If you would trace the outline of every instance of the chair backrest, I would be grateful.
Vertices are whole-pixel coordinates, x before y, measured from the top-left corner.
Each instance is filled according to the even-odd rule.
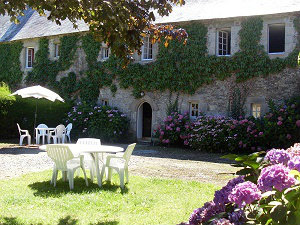
[[[62,170],[67,170],[67,161],[74,158],[74,156],[69,147],[65,145],[56,145],[50,144],[52,145],[46,145],[46,148],[47,154],[55,163],[57,169]]]
[[[18,130],[21,137],[21,129],[18,123],[17,124]]]
[[[55,133],[57,137],[63,137],[63,136],[65,133],[66,128],[65,127],[65,126],[61,124],[57,126],[55,130]]]
[[[47,128],[49,127],[45,124],[40,124],[36,127],[39,128]],[[44,135],[48,132],[45,130],[38,130],[38,133]]]
[[[101,145],[101,143],[100,139],[92,138],[79,138],[76,143],[77,144],[93,145]]]
[[[125,159],[126,163],[127,165],[129,161],[129,160],[136,145],[136,143],[135,143],[128,145],[128,146],[125,152],[124,153],[123,158]]]
[[[66,127],[66,134],[69,135],[71,130],[72,130],[72,123],[69,123]]]

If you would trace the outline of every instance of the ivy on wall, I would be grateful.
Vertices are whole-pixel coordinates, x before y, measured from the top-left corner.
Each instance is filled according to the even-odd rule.
[[[23,72],[20,69],[20,59],[19,59],[23,46],[22,42],[11,42],[13,43],[8,43],[0,44],[0,83],[3,82],[7,83],[9,86],[13,87],[15,86],[22,81]]]
[[[241,29],[239,33],[240,39],[240,51],[230,57],[224,57],[212,56],[207,54],[207,29],[202,23],[192,22],[184,26],[190,36],[186,46],[175,40],[170,42],[168,48],[163,47],[163,41],[159,45],[159,51],[155,62],[145,64],[135,63],[130,64],[126,69],[122,68],[122,62],[113,56],[103,62],[98,62],[97,60],[101,47],[101,43],[95,41],[90,34],[82,36],[74,35],[61,37],[61,51],[59,60],[53,61],[49,59],[49,40],[45,38],[40,39],[39,49],[36,54],[33,70],[28,76],[28,82],[37,82],[49,85],[57,88],[64,97],[71,98],[71,93],[76,93],[83,101],[92,102],[97,100],[99,93],[99,88],[105,87],[109,87],[113,95],[117,92],[117,87],[115,81],[119,82],[120,87],[125,89],[131,87],[132,93],[136,98],[140,97],[141,91],[164,91],[169,90],[172,92],[194,94],[197,89],[206,84],[210,84],[216,80],[223,80],[235,73],[237,82],[241,82],[256,77],[279,72],[287,67],[296,67],[299,51],[299,34],[298,37],[298,43],[295,49],[289,56],[284,59],[278,58],[274,59],[270,59],[263,46],[260,44],[261,34],[263,26],[263,20],[258,17],[244,19],[241,24]],[[59,83],[55,81],[58,72],[67,70],[72,64],[79,40],[81,40],[83,50],[85,51],[88,70],[80,74],[69,73],[67,77],[62,78]],[[300,33],[300,28],[299,15],[294,21],[295,29]]]

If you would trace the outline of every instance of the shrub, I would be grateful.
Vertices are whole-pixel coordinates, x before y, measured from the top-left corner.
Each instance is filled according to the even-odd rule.
[[[243,119],[237,120],[229,118],[224,117],[204,116],[199,116],[196,121],[191,124],[191,128],[189,132],[188,138],[186,143],[192,148],[198,150],[213,152],[238,152],[253,151],[261,148],[256,146],[259,145],[262,134],[257,130],[255,122],[249,119]]]
[[[154,132],[154,136],[158,138],[162,144],[165,144],[170,145],[168,144],[177,145],[183,145],[186,138],[187,138],[186,134],[190,128],[190,122],[189,118],[188,113],[181,114],[177,112],[172,112],[164,121],[163,125],[159,126],[156,131],[155,129]]]
[[[163,125],[156,130],[156,136],[160,138],[161,143],[166,144],[174,144],[181,145],[183,141],[185,145],[197,150],[212,152],[251,152],[269,149],[273,147],[280,148],[286,148],[300,139],[300,98],[294,98],[281,105],[277,105],[271,102],[269,103],[270,112],[260,119],[256,119],[252,117],[246,118],[239,117],[238,119],[216,116],[199,116],[196,121],[190,122],[186,113],[183,121],[178,122],[178,118],[172,118],[181,115],[172,114],[166,118]],[[176,132],[176,127],[180,127],[180,132]]]
[[[293,98],[288,101],[284,104],[280,105],[277,105],[272,102],[269,103],[270,112],[264,116],[264,118],[257,124],[261,125],[259,129],[264,132],[264,139],[262,145],[266,146],[266,148],[273,148],[271,147],[280,148],[286,148],[296,142],[300,140],[300,98]]]
[[[300,151],[300,144],[296,144],[287,151],[279,149],[274,149],[267,153],[266,157],[262,157],[262,152],[252,154],[248,156],[229,155],[224,157],[236,160],[244,168],[238,173],[246,175],[235,178],[220,190],[215,192],[215,196],[213,201],[205,203],[203,207],[195,210],[191,215],[189,222],[180,224],[191,225],[199,225],[228,224],[232,225],[253,224],[267,224],[271,225],[284,224],[299,224],[300,218],[300,163],[300,159],[298,155]]]
[[[84,103],[78,103],[77,105],[73,106],[71,111],[68,112],[66,122],[69,123],[69,122],[73,123],[73,127],[79,137],[92,137],[99,138],[105,141],[119,141],[124,139],[127,133],[129,126],[129,121],[125,114],[121,112],[116,108],[113,108],[109,106],[92,106],[88,104]]]

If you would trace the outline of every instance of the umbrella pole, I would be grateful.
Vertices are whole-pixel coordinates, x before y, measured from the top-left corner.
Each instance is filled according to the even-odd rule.
[[[35,138],[35,130],[36,126],[37,112],[37,99],[36,101],[35,114],[34,122],[33,135]]]

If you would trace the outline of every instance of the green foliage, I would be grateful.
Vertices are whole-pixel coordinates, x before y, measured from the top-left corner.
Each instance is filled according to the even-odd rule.
[[[60,55],[59,59],[54,61],[50,60],[49,55],[49,40],[46,38],[41,38],[39,42],[39,49],[35,55],[35,59],[32,71],[28,73],[28,76],[26,77],[27,83],[37,83],[51,86],[52,87],[57,87],[56,78],[57,74],[61,71],[67,70],[72,64],[77,47],[77,43],[79,39],[78,35],[70,35],[68,36],[63,36],[60,40],[61,44],[60,51]]]
[[[129,121],[125,114],[124,114],[117,109],[106,106],[94,106],[90,104],[84,103],[77,103],[68,114],[66,122],[69,123],[73,123],[74,132],[75,131],[79,137],[96,137],[102,140],[107,141],[116,141],[125,140],[125,136],[128,130],[129,126]]]
[[[88,34],[82,37],[82,46],[86,54],[86,61],[88,62],[89,68],[93,68],[96,65],[98,56],[102,46],[101,42],[95,40],[91,34]]]
[[[45,38],[41,38],[39,49],[36,54],[33,70],[27,77],[28,82],[45,84],[59,90],[65,99],[79,95],[82,101],[95,103],[98,97],[99,89],[103,87],[110,87],[113,96],[117,90],[114,80],[118,81],[121,89],[132,88],[133,97],[140,98],[141,91],[164,91],[168,90],[173,93],[181,93],[192,94],[203,85],[210,84],[217,80],[223,80],[235,74],[238,83],[256,77],[279,72],[286,67],[294,67],[298,66],[299,43],[291,54],[285,59],[277,58],[271,60],[260,43],[263,20],[257,17],[243,19],[239,33],[240,39],[240,51],[230,57],[211,56],[207,54],[207,27],[195,21],[183,26],[190,35],[186,46],[177,40],[171,40],[167,49],[162,41],[159,45],[159,49],[156,61],[151,63],[132,63],[123,69],[123,61],[113,56],[104,62],[97,62],[97,58],[101,48],[101,43],[90,34],[86,34],[81,37],[74,35],[65,36],[61,38],[60,57],[55,61],[49,60],[49,41]],[[10,84],[14,84],[22,78],[18,65],[7,66],[5,62],[13,62],[4,57],[19,58],[16,50],[20,51],[20,45],[10,44],[0,45],[0,52],[9,49],[14,49],[12,56],[1,54],[5,59],[0,60],[0,71],[0,80],[6,80]],[[59,71],[67,70],[71,66],[77,47],[77,42],[82,39],[82,47],[85,51],[88,70],[83,72],[82,77],[78,74],[63,79],[59,82],[55,81]],[[300,31],[299,17],[295,17],[294,24],[296,30]]]
[[[265,76],[271,73],[278,73],[286,67],[296,67],[299,50],[297,47],[286,59],[277,58],[271,60],[260,43],[263,20],[260,17],[246,18],[241,24],[240,37],[240,51],[235,54],[231,57],[226,57],[208,56],[206,44],[207,29],[202,23],[191,23],[184,26],[189,35],[189,40],[186,46],[175,40],[171,41],[167,48],[164,47],[164,42],[160,43],[158,55],[155,62],[142,65],[138,63],[128,65],[124,70],[122,67],[122,63],[116,59],[111,59],[109,64],[115,66],[113,71],[104,64],[105,72],[109,71],[117,77],[121,88],[133,88],[132,94],[138,99],[141,91],[152,91],[156,90],[163,91],[169,90],[172,92],[180,92],[190,94],[194,94],[197,89],[206,84],[209,84],[218,79],[223,80],[235,73],[237,82],[241,82],[259,76]],[[296,29],[299,29],[299,24],[295,22]]]
[[[20,83],[22,80],[23,73],[20,69],[20,54],[22,50],[23,46],[22,42],[14,42],[12,43],[8,43],[0,44],[0,82],[4,82],[13,87]]]

